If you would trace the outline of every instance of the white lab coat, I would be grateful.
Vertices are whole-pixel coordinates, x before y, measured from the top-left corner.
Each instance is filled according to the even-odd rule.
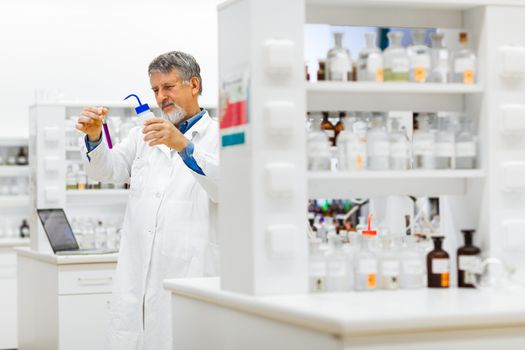
[[[108,340],[108,348],[112,350],[166,350],[172,348],[171,325],[171,305],[170,294],[161,286],[165,278],[208,276],[218,275],[218,250],[215,227],[216,223],[219,138],[218,123],[206,114],[186,132],[185,136],[194,143],[194,158],[206,176],[199,175],[186,166],[178,153],[163,145],[151,147],[143,141],[142,127],[131,130],[129,136],[110,151],[104,142],[90,152],[88,161],[85,146],[83,152],[88,176],[98,181],[122,183],[130,180],[130,193],[125,214],[119,257],[115,276],[111,309],[111,323]]]

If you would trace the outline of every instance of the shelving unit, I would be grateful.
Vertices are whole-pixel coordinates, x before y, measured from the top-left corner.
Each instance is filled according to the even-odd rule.
[[[525,310],[504,302],[524,292],[486,290],[403,291],[362,294],[353,292],[343,293],[309,294],[307,284],[306,204],[309,196],[328,197],[410,195],[440,195],[441,229],[446,233],[452,263],[459,241],[459,228],[474,227],[484,255],[500,258],[520,270],[525,269],[525,192],[525,154],[521,152],[525,136],[524,119],[525,61],[508,50],[508,45],[525,47],[525,4],[518,0],[299,0],[281,1],[231,0],[219,5],[219,70],[221,86],[229,82],[229,77],[244,73],[249,79],[248,122],[245,127],[248,142],[234,147],[223,147],[221,151],[221,205],[219,231],[221,238],[221,280],[166,281],[165,285],[172,293],[174,336],[182,346],[189,344],[195,349],[227,349],[233,344],[241,348],[304,349],[436,349],[491,348],[500,344],[508,349],[524,349]],[[308,173],[306,169],[304,119],[307,111],[461,111],[477,118],[480,149],[477,170],[335,173]],[[303,27],[308,23],[355,26],[460,29],[469,31],[469,40],[478,56],[478,83],[472,86],[423,84],[304,82]],[[519,136],[507,138],[504,131],[518,132]],[[206,339],[195,340],[195,334],[207,333]],[[413,324],[400,325],[408,314]]]

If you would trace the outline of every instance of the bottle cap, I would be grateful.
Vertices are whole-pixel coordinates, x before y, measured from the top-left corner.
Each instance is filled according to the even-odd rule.
[[[368,216],[368,226],[367,230],[363,230],[362,233],[364,235],[368,235],[373,236],[377,235],[377,231],[375,230],[371,230],[371,221],[372,215],[371,212]]]
[[[127,100],[128,98],[133,96],[134,97],[137,99],[139,106],[135,108],[136,113],[139,114],[151,109],[147,103],[143,104],[141,102],[138,96],[134,94],[131,94],[124,98],[124,100]]]

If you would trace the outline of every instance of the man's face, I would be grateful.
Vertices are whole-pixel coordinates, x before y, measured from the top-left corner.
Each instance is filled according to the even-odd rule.
[[[174,123],[177,124],[187,116],[187,112],[190,108],[194,100],[194,94],[191,82],[184,82],[180,77],[176,69],[172,69],[169,73],[153,72],[150,76],[150,83],[158,105],[169,120]]]

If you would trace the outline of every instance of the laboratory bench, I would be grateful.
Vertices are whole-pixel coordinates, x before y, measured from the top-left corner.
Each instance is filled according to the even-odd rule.
[[[14,248],[29,245],[29,239],[15,238],[0,238],[0,328],[0,349],[12,349],[17,348],[17,277],[16,254]]]
[[[118,254],[84,255],[58,256],[51,253],[33,251],[28,248],[17,248],[18,272],[18,285],[19,333],[18,338],[19,350],[32,349],[47,350],[65,350],[69,349],[82,350],[103,349],[105,345],[106,333],[109,326],[111,294]]]
[[[525,348],[525,289],[521,287],[480,289],[431,289],[311,294],[294,294],[258,297],[221,290],[219,278],[165,280],[164,287],[172,293],[172,308],[174,349],[299,349],[303,350],[312,349],[415,349],[490,349],[499,348],[508,350]]]

